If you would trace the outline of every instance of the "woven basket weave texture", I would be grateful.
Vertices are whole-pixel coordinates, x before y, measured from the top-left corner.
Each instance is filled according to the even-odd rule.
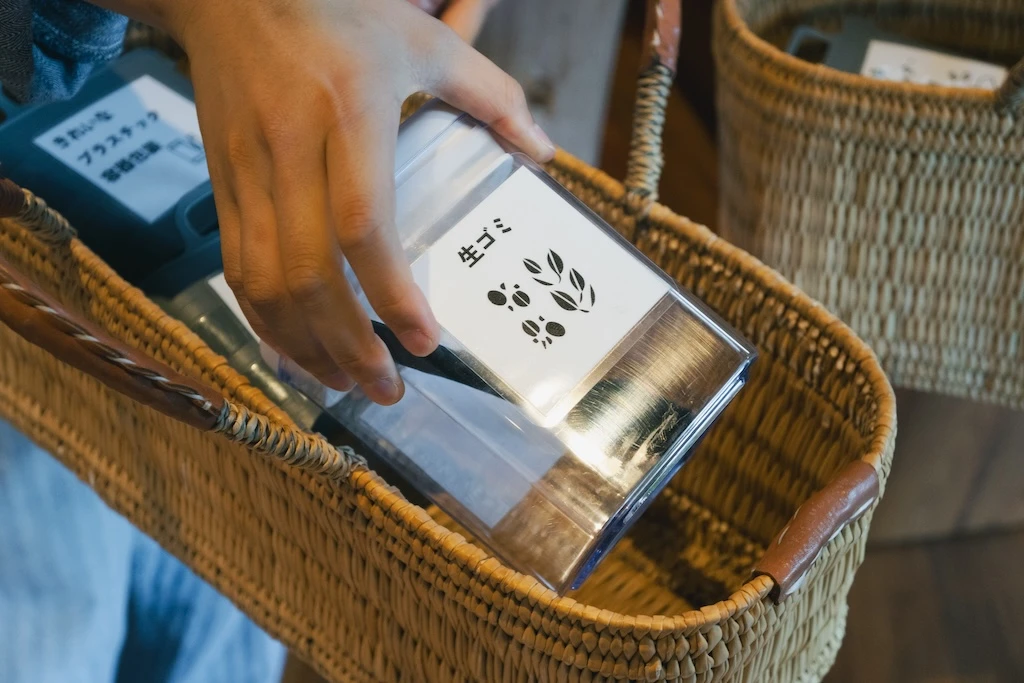
[[[884,29],[1010,65],[1024,55],[1024,1],[980,2],[974,0],[846,2],[834,0],[723,0],[716,5],[714,41],[717,68],[722,200],[722,236],[758,256],[846,321],[875,350],[895,385],[1024,408],[1024,112],[1020,109],[1024,64],[1016,66],[1004,87],[996,92],[884,82],[813,65],[781,51],[794,27],[805,22],[825,30],[837,30],[843,13],[868,14]]]

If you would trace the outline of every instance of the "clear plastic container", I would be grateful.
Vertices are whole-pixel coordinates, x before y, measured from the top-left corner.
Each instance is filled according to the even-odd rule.
[[[560,592],[579,585],[677,471],[714,420],[743,385],[755,354],[753,347],[691,295],[683,290],[533,162],[468,116],[434,103],[408,120],[400,131],[396,158],[397,226],[416,278],[443,327],[441,349],[425,360],[407,355],[373,313],[351,272],[349,278],[398,362],[407,393],[397,405],[384,408],[369,401],[359,389],[344,393],[327,389],[287,359],[262,344],[264,356],[277,375],[320,405],[504,562]]]

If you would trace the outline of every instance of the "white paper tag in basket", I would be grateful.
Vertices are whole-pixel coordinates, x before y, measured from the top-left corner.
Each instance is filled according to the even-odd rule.
[[[35,144],[98,187],[150,224],[178,203],[181,197],[208,180],[209,176],[194,103],[147,74],[89,105],[36,138]]]
[[[881,40],[871,40],[869,44],[861,70],[861,75],[882,80],[953,87],[995,89],[1003,82],[1008,71],[1000,66],[934,51]]]

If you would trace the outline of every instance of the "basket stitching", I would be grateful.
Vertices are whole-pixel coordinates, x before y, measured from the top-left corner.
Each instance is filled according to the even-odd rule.
[[[336,449],[318,435],[300,433],[296,430],[285,430],[279,425],[273,423],[266,417],[226,399],[213,430],[254,450],[280,458],[286,463],[315,475],[323,475],[335,480],[346,480],[357,468],[367,468],[366,460],[347,445]]]
[[[21,223],[41,240],[50,245],[58,245],[65,244],[77,235],[76,231],[60,213],[51,209],[43,199],[36,196],[29,190],[21,188],[25,203],[16,218]]]

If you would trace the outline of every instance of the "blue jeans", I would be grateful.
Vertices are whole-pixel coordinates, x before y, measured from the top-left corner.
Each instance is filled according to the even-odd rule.
[[[126,18],[80,0],[0,0],[0,83],[12,94],[14,99],[23,103],[65,99],[74,94],[94,71],[121,52],[127,22]]]
[[[286,651],[222,596],[103,503],[92,490],[8,424],[0,421],[0,681],[7,683],[279,683]]]

